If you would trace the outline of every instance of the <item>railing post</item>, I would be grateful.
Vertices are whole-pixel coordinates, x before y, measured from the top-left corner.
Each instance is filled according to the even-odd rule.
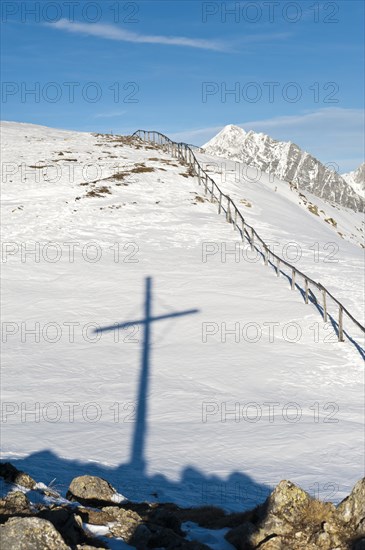
[[[343,308],[340,304],[339,309],[339,321],[338,326],[339,324],[338,336],[338,340],[339,342],[343,342],[344,341],[343,332]]]
[[[277,262],[276,270],[277,274],[277,277],[280,277],[280,260],[278,257]]]
[[[231,214],[230,205],[231,200],[229,196],[228,199],[227,208],[226,219],[228,223],[230,223],[232,222],[232,218]]]
[[[265,245],[264,247],[264,262],[266,266],[268,265],[268,261],[269,253],[268,249]]]
[[[212,179],[211,195],[211,201],[213,204],[214,200],[214,183]]]
[[[326,295],[326,291],[323,287],[322,289],[323,303],[323,318],[324,322],[327,322],[327,304]]]
[[[235,208],[234,224],[235,228],[237,225],[237,208]]]
[[[252,226],[251,231],[251,248],[253,251],[254,247],[254,230]]]
[[[207,195],[208,189],[208,177],[209,176],[205,175],[205,195]]]
[[[296,269],[292,268],[292,274],[291,289],[294,290],[295,288],[295,270]]]
[[[220,192],[219,198],[218,213],[219,214],[221,213],[222,203],[222,192]]]
[[[309,279],[305,278],[305,303],[308,304],[309,292],[308,280]]]
[[[242,235],[242,241],[244,241],[245,224],[244,219],[243,218],[242,221],[241,229]]]

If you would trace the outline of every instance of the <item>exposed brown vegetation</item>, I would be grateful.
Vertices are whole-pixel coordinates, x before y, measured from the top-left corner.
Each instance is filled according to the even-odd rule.
[[[307,207],[309,211],[315,215],[319,216],[319,214],[318,207],[315,205],[311,204]]]
[[[103,195],[107,194],[111,194],[111,192],[109,188],[105,186],[101,186],[101,187],[91,190],[86,193],[86,197],[90,197],[88,198],[95,197],[103,197]]]
[[[325,221],[327,223],[333,226],[333,227],[337,227],[337,223],[334,219],[330,217],[331,218],[326,218]]]

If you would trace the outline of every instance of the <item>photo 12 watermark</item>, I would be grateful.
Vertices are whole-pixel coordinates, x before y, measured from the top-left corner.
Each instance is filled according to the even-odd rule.
[[[140,22],[140,3],[133,1],[125,1],[119,0],[107,1],[80,1],[76,0],[62,1],[46,1],[18,0],[12,1],[6,0],[1,3],[1,17],[2,23],[12,22],[15,19],[23,23],[38,23],[66,25],[68,23],[73,23],[94,24],[102,22],[109,22],[125,24],[136,24]]]
[[[282,1],[268,0],[266,1],[260,1],[202,2],[201,13],[201,21],[206,24],[212,23],[235,24],[270,23],[270,24],[281,23],[297,24],[301,22],[314,23],[335,24],[340,22],[340,4],[337,2],[309,2],[303,5],[303,2],[289,1]]]
[[[77,103],[95,104],[104,100],[118,104],[132,104],[139,103],[139,96],[140,87],[137,82],[131,81],[120,82],[116,81],[108,84],[92,81],[87,82],[71,81],[58,82],[54,81],[45,82],[35,81],[2,81],[1,86],[1,103],[5,104],[16,101],[25,104],[55,104],[62,102],[71,105]]]
[[[253,321],[246,321],[214,322],[210,321],[201,323],[201,339],[202,343],[218,342],[222,344],[245,344],[268,343],[272,344],[279,343],[288,343],[293,344],[302,341],[309,344],[314,343],[335,344],[338,340],[338,336],[331,322],[320,323],[316,322],[304,326],[296,321],[290,321],[286,323],[280,323],[277,321],[265,321],[261,323]]]
[[[231,401],[224,401],[220,402],[214,401],[204,401],[201,405],[201,419],[202,423],[215,422],[225,423],[230,422],[238,423],[245,422],[253,424],[253,423],[264,422],[268,424],[283,422],[293,424],[300,422],[307,422],[333,424],[338,424],[340,421],[337,416],[340,410],[339,405],[335,402],[327,402],[322,404],[318,402],[309,403],[304,406],[296,402],[279,403],[281,402],[268,401],[260,403],[252,401],[235,402]]]
[[[71,241],[58,242],[54,241],[38,242],[39,241],[30,242],[8,241],[1,244],[1,262],[5,264],[15,260],[22,263],[41,263],[56,264],[60,262],[64,262],[72,264],[83,262],[90,264],[95,264],[105,260],[110,260],[114,263],[119,264],[134,264],[139,263],[139,245],[135,242],[116,242],[109,246],[101,245],[97,242],[93,241],[89,242]]]
[[[305,245],[300,244],[295,241],[291,241],[283,243],[278,241],[268,240],[266,244],[270,252],[279,256],[288,263],[294,264],[299,262],[304,257],[314,263],[338,263],[339,244],[333,242],[328,242],[322,243],[316,242]],[[221,263],[225,264],[240,263],[256,263],[262,260],[262,255],[264,251],[259,249],[259,247],[253,247],[248,244],[237,241],[224,242],[207,241],[203,241],[201,247],[201,259],[202,263]]]
[[[57,401],[52,401],[43,403],[39,402],[25,402],[3,401],[1,405],[1,424],[26,423],[75,423],[79,422],[94,423],[104,422],[121,423],[135,423],[137,415],[137,404],[134,402],[116,402],[107,405],[97,402]]]
[[[271,104],[283,101],[283,102],[295,104],[303,100],[307,105],[310,100],[315,104],[321,103],[326,104],[338,104],[340,100],[339,96],[340,88],[338,83],[333,81],[321,82],[304,83],[292,81],[286,82],[271,81],[259,82],[255,81],[243,82],[232,81],[230,82],[203,81],[201,85],[201,99],[202,103],[207,103],[211,101],[225,103],[251,103],[265,102]]]

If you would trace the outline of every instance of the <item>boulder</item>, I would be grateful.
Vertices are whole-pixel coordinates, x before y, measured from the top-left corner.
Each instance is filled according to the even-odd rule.
[[[0,525],[0,535],[1,547],[5,550],[70,550],[70,547],[66,545],[60,534],[49,521],[35,517],[23,518],[15,517],[9,519],[4,525]]]
[[[70,500],[79,502],[82,504],[97,507],[108,504],[116,504],[127,500],[115,490],[110,483],[104,479],[95,476],[83,475],[85,476],[80,476],[73,479],[70,485],[66,496]]]
[[[119,537],[123,539],[126,543],[131,543],[134,537],[138,527],[144,523],[142,518],[137,512],[130,510],[126,510],[122,508],[116,507],[105,507],[101,510],[110,517],[112,518],[113,525],[110,528],[110,533],[115,537]]]
[[[315,550],[319,548],[323,550],[345,550],[349,549],[349,542],[356,532],[350,530],[333,504],[319,501],[310,497],[310,495],[289,481],[281,481],[264,503],[251,514],[250,519],[227,533],[226,538],[237,550],[250,550],[258,548],[262,550],[300,550],[304,548],[308,550]],[[361,520],[360,505],[362,490],[359,485],[355,492],[354,498],[349,500],[346,505],[346,513],[354,515]]]
[[[337,507],[337,511],[345,523],[352,526],[358,534],[365,534],[365,478],[363,478],[357,482],[349,496],[344,499]]]
[[[37,517],[46,520],[52,524],[62,536],[65,542],[72,547],[78,544],[88,541],[88,538],[83,530],[81,518],[75,515],[75,511],[66,506],[56,506],[51,508],[46,508],[37,513]]]
[[[0,515],[6,518],[6,516],[12,516],[29,515],[32,513],[30,503],[28,499],[25,494],[20,491],[12,491],[4,498],[0,500]]]
[[[10,463],[0,463],[0,476],[4,478],[5,481],[24,487],[28,489],[34,489],[36,486],[36,482],[27,474],[19,470]]]

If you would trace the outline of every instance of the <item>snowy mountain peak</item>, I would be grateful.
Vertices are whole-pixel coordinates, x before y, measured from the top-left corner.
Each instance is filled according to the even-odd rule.
[[[365,198],[365,162],[359,166],[357,170],[347,173],[342,175],[343,179],[354,189],[356,193]]]
[[[321,198],[339,204],[357,211],[362,211],[364,207],[364,201],[358,190],[358,184],[354,186],[348,181],[305,151],[301,150],[296,144],[290,141],[286,142],[280,142],[263,133],[257,133],[251,130],[246,132],[238,126],[228,125],[202,147],[208,154],[222,157],[240,162],[257,168],[291,184],[302,190],[308,191]]]
[[[247,134],[241,127],[230,124],[225,126],[212,140],[210,140],[207,144],[203,145],[203,149],[209,146],[214,148],[217,152],[218,156],[219,155],[218,151],[226,151],[230,149],[234,150],[245,138]]]

